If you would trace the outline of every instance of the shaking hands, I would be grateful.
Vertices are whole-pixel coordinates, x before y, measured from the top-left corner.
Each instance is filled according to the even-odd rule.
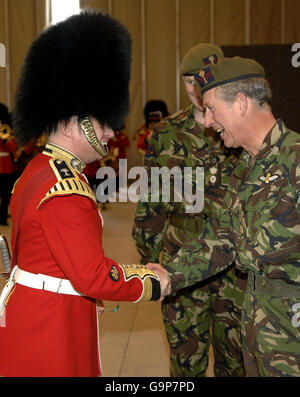
[[[161,302],[164,298],[166,296],[170,294],[171,287],[170,278],[168,273],[160,264],[154,263],[148,263],[147,266],[150,269],[156,272],[159,277],[160,281],[161,291],[161,296],[158,302]]]

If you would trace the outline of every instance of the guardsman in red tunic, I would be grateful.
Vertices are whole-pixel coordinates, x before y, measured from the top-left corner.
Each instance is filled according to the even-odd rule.
[[[95,196],[82,172],[86,164],[103,158],[107,153],[107,141],[124,122],[128,107],[128,88],[130,65],[130,39],[126,28],[108,15],[84,12],[56,25],[45,31],[36,39],[28,53],[21,76],[13,113],[15,134],[20,143],[24,144],[46,132],[47,142],[44,151],[31,160],[15,185],[11,203],[13,225],[12,232],[13,257],[10,278],[1,295],[0,302],[0,375],[29,377],[34,376],[100,376],[101,372],[98,344],[96,305],[97,300],[127,301],[158,300],[161,294],[160,280],[157,274],[143,266],[120,264],[105,256],[102,246],[102,221]]]
[[[145,123],[140,127],[136,133],[138,139],[137,146],[138,150],[143,157],[148,154],[148,145],[153,131],[161,120],[169,115],[168,109],[166,103],[162,100],[149,100],[146,104],[144,108],[144,113]]]
[[[0,225],[7,225],[8,209],[10,196],[13,183],[12,180],[14,166],[12,158],[13,153],[17,150],[17,148],[12,136],[11,127],[7,124],[2,124],[2,120],[0,120]]]

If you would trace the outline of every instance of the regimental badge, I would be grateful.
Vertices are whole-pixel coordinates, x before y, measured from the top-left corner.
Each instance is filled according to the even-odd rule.
[[[211,167],[210,166],[209,172],[210,170],[210,174],[211,174],[209,179],[212,184],[215,184],[217,180],[217,179],[216,175],[218,171],[218,169],[215,165]],[[211,161],[214,163],[216,163],[216,159],[215,158]]]
[[[215,175],[213,175],[210,177],[210,181],[213,185],[215,183],[217,179]]]
[[[114,281],[118,281],[120,277],[120,275],[118,269],[117,270],[116,266],[112,265],[109,275],[112,280]]]
[[[206,67],[202,69],[197,73],[195,75],[196,80],[197,80],[201,87],[203,87],[215,80],[209,66]]]
[[[74,178],[75,176],[68,165],[64,160],[56,159],[51,159],[50,162],[51,167],[55,173],[58,179],[59,180],[63,180],[69,178]]]
[[[76,170],[80,172],[82,166],[82,162],[78,159],[74,157],[71,161],[71,166],[75,168]]]
[[[258,179],[266,184],[270,184],[269,183],[274,181],[279,178],[279,175],[276,174],[272,175],[271,172],[266,172],[268,173],[264,176],[263,174],[263,176],[259,176]]]
[[[204,65],[211,64],[209,63],[213,64],[217,64],[218,60],[218,56],[215,54],[213,54],[205,58],[203,58],[203,61]]]

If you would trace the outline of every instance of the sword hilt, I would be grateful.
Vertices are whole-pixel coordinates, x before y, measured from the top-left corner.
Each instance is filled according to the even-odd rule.
[[[10,273],[11,269],[11,257],[8,244],[7,245],[7,241],[4,235],[0,234],[0,249],[2,261],[5,273]]]

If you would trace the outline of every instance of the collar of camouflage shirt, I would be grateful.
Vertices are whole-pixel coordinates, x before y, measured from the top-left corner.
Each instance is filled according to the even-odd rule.
[[[239,179],[243,180],[246,179],[255,161],[264,159],[269,155],[280,138],[282,137],[285,127],[282,120],[278,119],[275,125],[271,129],[266,136],[260,149],[258,153],[253,159],[248,152],[244,150],[241,155],[236,166],[233,171],[233,175]]]
[[[256,159],[260,159],[264,158],[268,156],[272,150],[274,146],[282,136],[284,132],[285,127],[281,119],[278,119],[274,126],[271,129],[266,136],[263,142],[258,154],[257,153]]]

